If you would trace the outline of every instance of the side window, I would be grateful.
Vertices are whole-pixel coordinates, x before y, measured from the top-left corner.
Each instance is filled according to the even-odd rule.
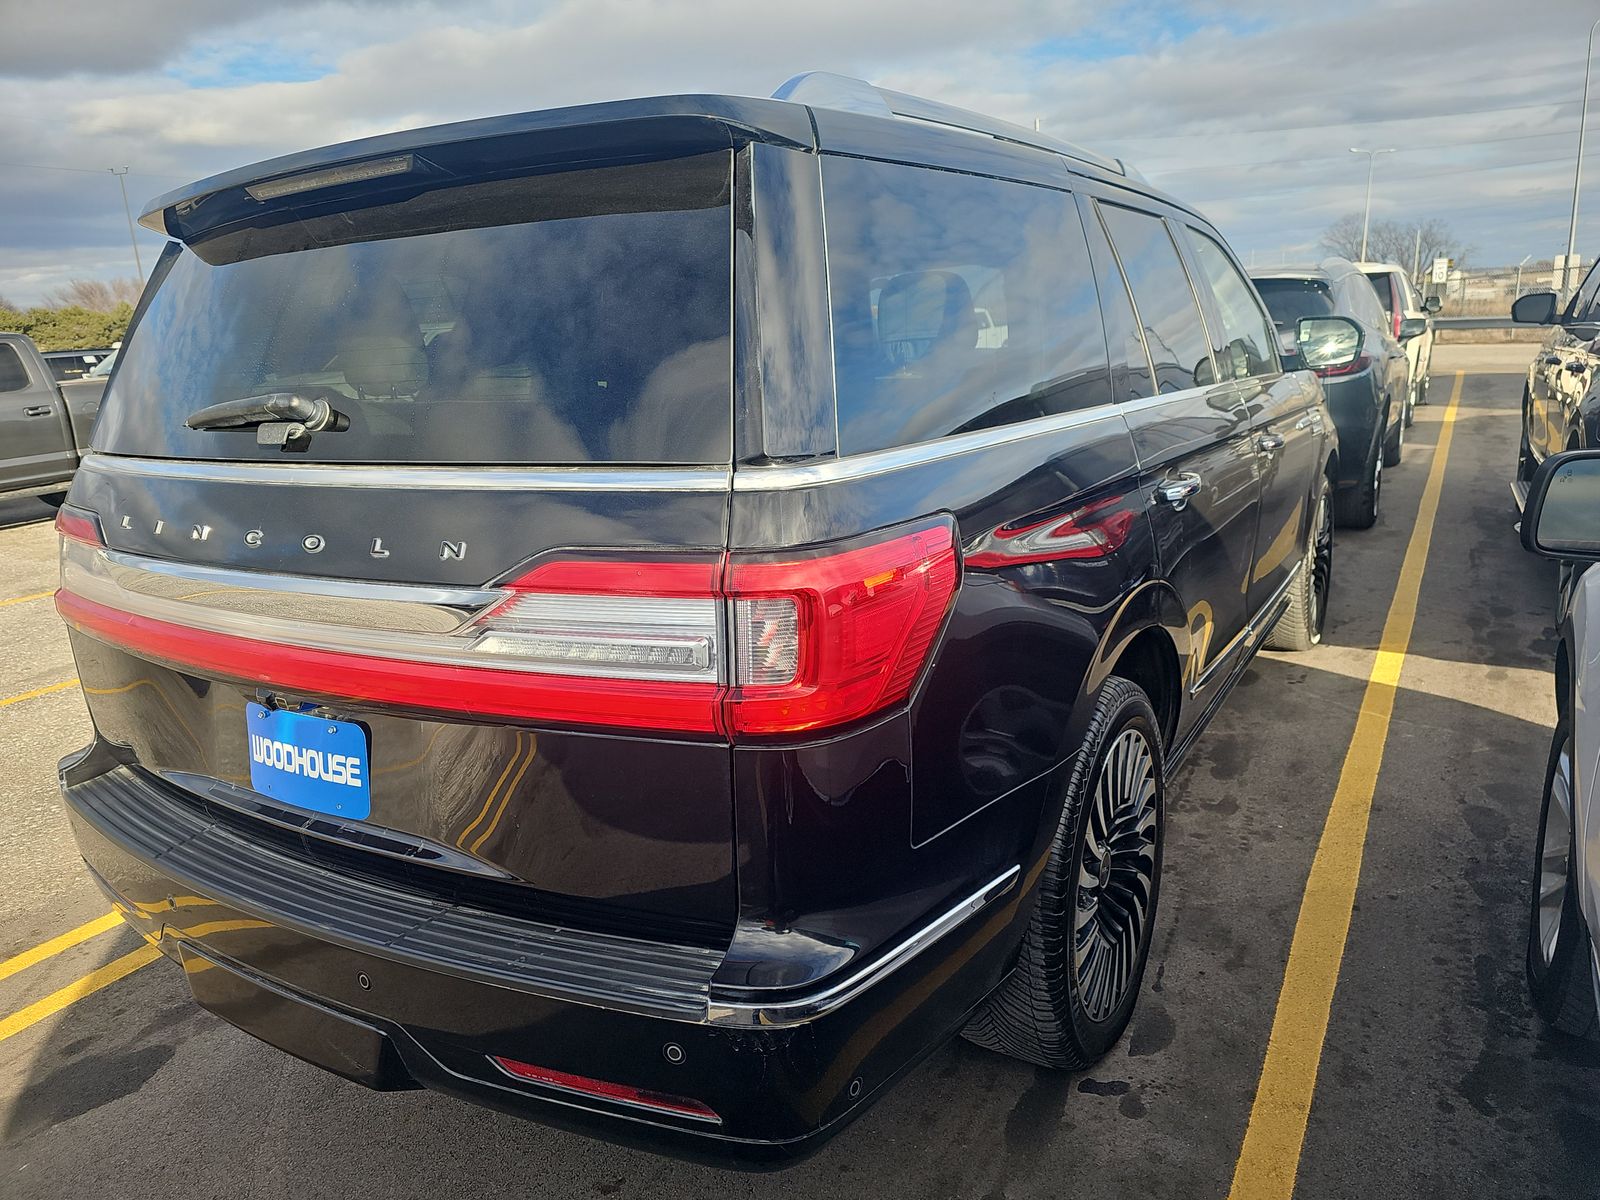
[[[21,390],[29,387],[29,376],[15,348],[9,344],[0,344],[0,392],[8,392]]]
[[[1363,320],[1378,327],[1387,329],[1391,327],[1392,319],[1391,313],[1363,277],[1357,273],[1348,281],[1348,287]],[[1366,286],[1358,286],[1357,280]]]
[[[1197,229],[1188,227],[1201,273],[1210,285],[1221,319],[1219,368],[1223,378],[1244,378],[1280,370],[1272,329],[1250,287],[1228,255],[1214,239]]]
[[[1099,206],[1107,230],[1128,281],[1155,372],[1157,390],[1164,393],[1214,383],[1208,337],[1187,273],[1165,223],[1157,216],[1112,205]]]
[[[1093,273],[1073,196],[1064,192],[943,171],[831,156],[822,163],[841,454],[849,454],[905,445],[1106,403],[1111,399],[1106,347]]]
[[[1574,297],[1568,311],[1570,320],[1592,320],[1600,317],[1600,262],[1596,262],[1583,281]]]
[[[1094,267],[1110,356],[1114,398],[1119,402],[1133,400],[1152,395],[1154,391],[1149,359],[1138,325],[1127,283],[1117,262],[1096,207],[1092,201],[1084,200],[1080,209]]]

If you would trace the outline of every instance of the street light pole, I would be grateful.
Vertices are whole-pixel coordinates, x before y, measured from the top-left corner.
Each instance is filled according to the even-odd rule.
[[[1351,147],[1350,152],[1356,154],[1366,154],[1369,158],[1369,169],[1367,179],[1363,221],[1363,229],[1360,259],[1365,262],[1367,255],[1368,233],[1370,221],[1371,196],[1374,166],[1376,157],[1381,154],[1395,152],[1394,148],[1375,149],[1371,150]]]
[[[125,180],[129,167],[125,166],[119,170],[114,168],[107,169],[114,175],[118,177],[132,249],[135,259],[138,279],[142,283],[144,278],[141,259],[138,248],[136,235],[127,194]]]
[[[1580,122],[1566,261],[1567,265],[1560,290],[1565,294],[1567,281],[1572,275],[1572,258],[1574,254],[1581,182],[1590,76],[1596,30],[1600,28],[1600,19],[1596,19],[1588,33]]]
[[[1524,257],[1518,265],[1517,270],[1516,282],[1514,300],[1521,297],[1521,289],[1520,285],[1523,268],[1526,263],[1533,255],[1529,254]]]

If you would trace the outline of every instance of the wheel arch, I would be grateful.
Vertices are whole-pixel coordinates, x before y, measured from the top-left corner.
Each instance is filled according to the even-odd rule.
[[[1177,592],[1164,580],[1151,580],[1129,594],[1110,621],[1084,679],[1083,690],[1077,710],[1082,712],[1108,676],[1115,675],[1132,680],[1146,692],[1161,724],[1164,741],[1169,749],[1178,733],[1186,680],[1191,672],[1192,650],[1188,624]]]

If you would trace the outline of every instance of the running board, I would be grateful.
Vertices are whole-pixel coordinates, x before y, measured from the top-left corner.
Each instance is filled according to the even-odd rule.
[[[1510,486],[1516,506],[1519,512],[1525,511],[1529,488],[1526,482],[1518,480],[1511,482]]]

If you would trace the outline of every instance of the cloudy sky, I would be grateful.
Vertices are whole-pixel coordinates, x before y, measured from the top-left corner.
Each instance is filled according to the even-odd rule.
[[[309,146],[440,121],[645,94],[709,91],[764,95],[798,70],[828,69],[977,108],[1131,160],[1153,181],[1208,213],[1244,257],[1264,264],[1315,256],[1318,236],[1339,215],[1360,209],[1366,162],[1347,147],[1397,148],[1378,162],[1373,218],[1442,218],[1474,247],[1473,261],[1488,266],[1565,251],[1587,26],[1600,12],[1590,0],[1468,0],[1332,4],[1037,0],[653,0],[450,1],[296,0],[0,0],[0,296],[28,304],[71,278],[132,275],[133,261],[113,167],[124,167],[136,216],[146,199],[201,175]],[[1600,253],[1600,81],[1597,77],[1586,206],[1579,225],[1579,250]],[[140,250],[149,269],[161,239],[140,230]]]

